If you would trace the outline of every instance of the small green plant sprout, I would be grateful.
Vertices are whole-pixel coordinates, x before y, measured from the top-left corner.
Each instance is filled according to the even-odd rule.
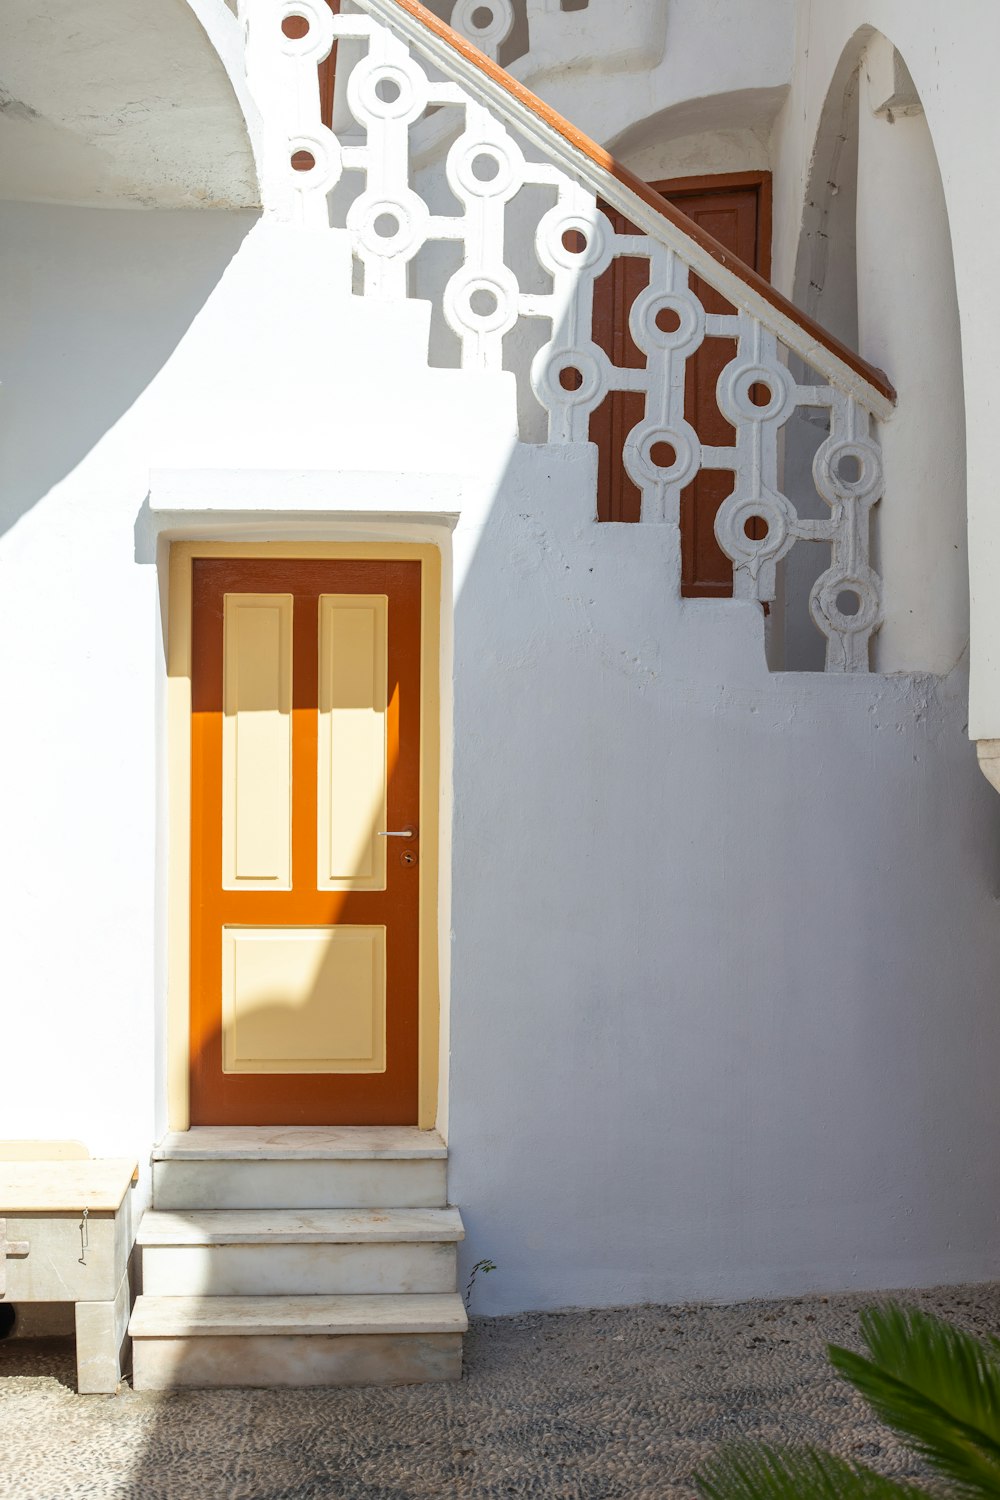
[[[1000,1341],[992,1337],[982,1341],[934,1316],[890,1302],[863,1311],[860,1329],[868,1357],[831,1345],[828,1358],[837,1371],[905,1442],[931,1474],[929,1489],[888,1478],[866,1467],[817,1450],[744,1445],[724,1448],[694,1479],[702,1500],[877,1500],[927,1500],[932,1493],[941,1500],[996,1500],[1000,1495]]]
[[[478,1260],[472,1268],[465,1294],[465,1304],[467,1311],[470,1307],[473,1290],[478,1274],[486,1275],[496,1270],[498,1266],[489,1258]]]

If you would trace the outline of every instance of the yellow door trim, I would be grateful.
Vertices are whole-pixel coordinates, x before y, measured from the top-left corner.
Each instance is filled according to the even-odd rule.
[[[420,864],[419,1093],[418,1123],[423,1130],[435,1127],[438,1101],[440,998],[438,911],[439,907],[441,716],[441,553],[437,546],[421,543],[244,542],[240,543],[175,541],[170,545],[167,614],[167,741],[169,802],[168,827],[167,1068],[168,1128],[179,1132],[189,1127],[190,879],[192,596],[192,566],[194,558],[243,557],[418,560],[422,563]]]

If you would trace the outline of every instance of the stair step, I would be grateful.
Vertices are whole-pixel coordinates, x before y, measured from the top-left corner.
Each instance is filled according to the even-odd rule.
[[[464,1229],[458,1209],[451,1207],[440,1209],[331,1210],[247,1210],[147,1211],[141,1220],[135,1242],[141,1246],[188,1246],[330,1244],[355,1244],[452,1242],[464,1239]]]
[[[182,1132],[170,1132],[153,1150],[153,1161],[176,1160],[330,1161],[335,1160],[422,1160],[447,1158],[447,1146],[437,1131],[425,1131],[413,1126],[339,1127],[245,1127],[201,1126]]]
[[[424,1210],[343,1211],[240,1210],[185,1212],[147,1211],[140,1222],[136,1243],[141,1247],[144,1290],[154,1296],[324,1295],[450,1293],[457,1287],[457,1244],[464,1236],[463,1221],[455,1208]]]
[[[142,1295],[135,1302],[129,1329],[132,1338],[272,1336],[297,1334],[305,1336],[339,1335],[465,1333],[469,1324],[460,1294],[432,1294],[316,1296],[161,1297]]]
[[[322,1129],[201,1127],[167,1136],[153,1152],[153,1208],[164,1211],[247,1209],[320,1209],[443,1208],[446,1204],[447,1147],[436,1132],[419,1131],[414,1127],[326,1128]]]
[[[365,1385],[390,1385],[461,1378],[462,1337],[468,1323],[461,1296],[451,1293],[360,1296],[142,1296],[137,1299],[128,1330],[133,1340],[133,1380],[136,1391],[175,1388]]]

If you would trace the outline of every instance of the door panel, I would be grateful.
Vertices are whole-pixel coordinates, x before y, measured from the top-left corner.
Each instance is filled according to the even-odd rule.
[[[229,594],[224,598],[223,773],[222,807],[223,885],[225,889],[289,889],[291,885],[291,717],[293,596],[289,594]]]
[[[420,640],[421,564],[415,561],[235,559],[196,559],[193,563],[191,1117],[193,1124],[367,1124],[416,1122],[418,1081]],[[413,829],[411,839],[380,838],[380,832]]]
[[[377,836],[377,830],[387,828],[386,718],[388,709],[387,678],[387,597],[327,593],[320,598],[319,609],[318,886],[325,890],[385,890],[387,841]],[[349,800],[335,794],[338,786],[351,786],[356,792]]]
[[[385,1066],[385,926],[330,926],[322,927],[223,927],[222,1025],[224,1073],[382,1073]]]

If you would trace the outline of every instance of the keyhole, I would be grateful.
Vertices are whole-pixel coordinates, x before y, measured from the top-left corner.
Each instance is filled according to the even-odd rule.
[[[401,864],[408,867],[416,865],[417,861],[417,856],[415,852],[411,850],[406,850],[401,853],[400,860]]]

